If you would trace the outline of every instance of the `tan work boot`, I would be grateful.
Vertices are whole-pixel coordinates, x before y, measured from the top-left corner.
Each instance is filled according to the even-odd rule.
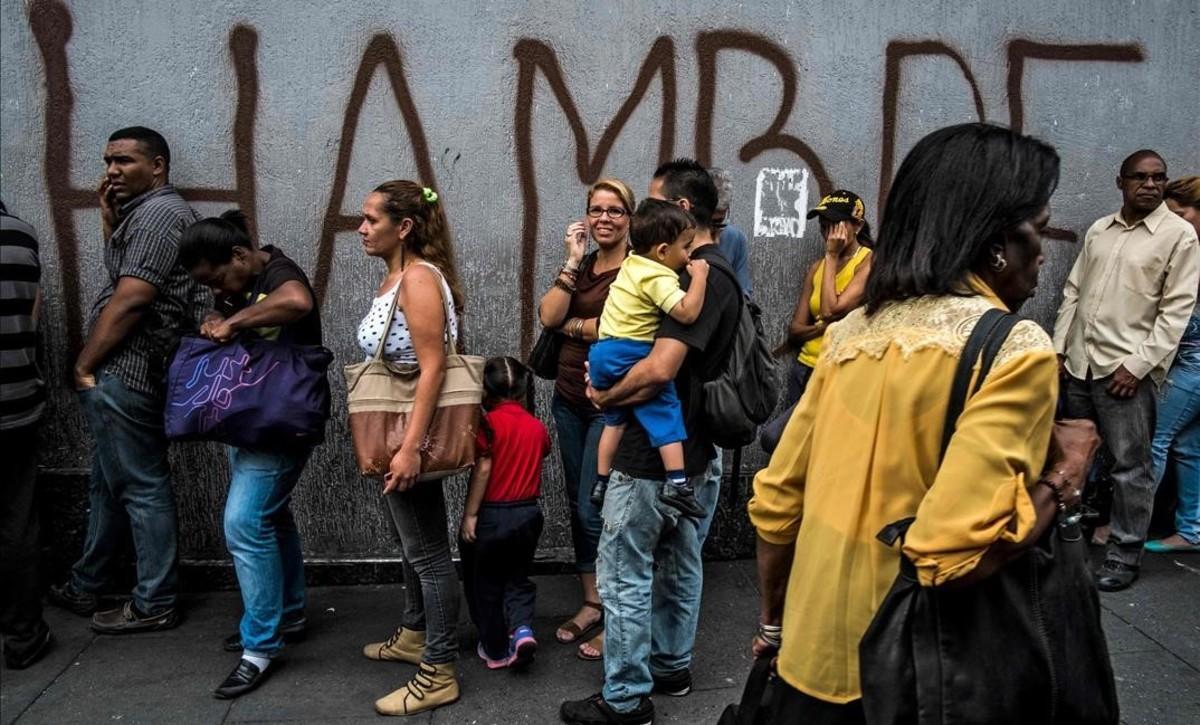
[[[364,646],[363,653],[369,659],[381,661],[395,661],[416,664],[420,663],[425,650],[426,636],[424,631],[411,630],[401,627],[385,642],[370,643]]]
[[[456,675],[455,663],[433,665],[420,662],[418,671],[406,685],[376,701],[375,708],[380,715],[404,716],[426,711],[458,701],[460,695]]]

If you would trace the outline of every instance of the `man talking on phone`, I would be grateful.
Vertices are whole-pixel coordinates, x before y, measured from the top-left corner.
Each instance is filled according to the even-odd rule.
[[[182,330],[194,329],[208,297],[176,259],[181,233],[199,217],[169,182],[170,150],[162,135],[145,127],[129,127],[112,133],[104,152],[105,174],[98,188],[104,246],[105,285],[91,311],[88,335],[74,366],[74,381],[84,415],[95,440],[89,492],[90,510],[84,550],[65,583],[51,587],[50,601],[83,616],[92,615],[92,628],[99,633],[117,634],[167,629],[177,625],[176,596],[177,523],[163,419],[164,374],[171,343]],[[109,587],[123,539],[131,533],[138,567],[132,599],[117,609],[98,612],[98,596]]]

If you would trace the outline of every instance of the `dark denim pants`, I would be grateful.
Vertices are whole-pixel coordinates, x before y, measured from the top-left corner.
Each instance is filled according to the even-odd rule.
[[[46,628],[42,618],[41,592],[38,571],[39,546],[38,541],[39,528],[36,501],[37,447],[38,441],[37,424],[0,432],[4,452],[6,469],[0,502],[0,632],[3,636],[5,652],[21,657],[36,645]]]
[[[587,573],[596,571],[597,549],[603,523],[600,514],[600,509],[591,501],[591,491],[597,475],[597,451],[599,439],[603,429],[603,419],[595,408],[579,409],[555,394],[551,406],[557,433],[566,493],[571,513],[571,531],[577,572]]]
[[[544,521],[543,514],[536,500],[519,502],[485,503],[481,506],[476,526],[476,540],[473,544],[460,539],[459,544],[463,568],[463,582],[472,620],[477,628],[485,653],[494,661],[507,657],[509,636],[514,629],[523,625],[532,627],[536,596],[536,586],[529,576]]]
[[[429,664],[444,664],[454,661],[458,654],[457,628],[460,598],[458,577],[452,561],[444,495],[441,481],[418,482],[408,491],[391,493],[384,497],[402,545],[404,562],[405,602],[402,623],[407,629],[426,632],[426,646],[423,661]]]
[[[168,444],[163,427],[162,400],[128,389],[117,377],[105,372],[98,373],[96,386],[80,393],[81,407],[95,440],[89,495],[90,510],[83,554],[71,570],[75,588],[98,594],[107,588],[125,538],[131,532],[137,563],[137,584],[133,591],[134,604],[144,614],[156,614],[175,606],[177,587],[177,530],[176,509],[167,454]]]
[[[1111,476],[1114,488],[1107,559],[1133,566],[1139,566],[1154,504],[1156,482],[1152,466],[1151,443],[1155,428],[1156,408],[1156,390],[1150,379],[1142,380],[1133,398],[1119,399],[1109,394],[1106,389],[1112,377],[1081,380],[1069,375],[1066,381],[1065,415],[1069,418],[1085,418],[1094,421],[1113,461]]]
[[[311,448],[302,447],[295,451],[269,452],[230,447],[231,482],[224,513],[224,528],[227,547],[233,559],[243,603],[243,613],[239,629],[243,648],[246,652],[268,657],[282,648],[281,622],[297,620],[303,616],[305,601],[304,565],[300,537],[290,509],[291,494],[298,481],[311,452]]]

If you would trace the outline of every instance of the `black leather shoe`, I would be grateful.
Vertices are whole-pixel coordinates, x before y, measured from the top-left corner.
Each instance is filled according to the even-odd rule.
[[[99,598],[95,594],[77,589],[69,579],[64,583],[57,585],[51,585],[47,593],[47,601],[52,605],[66,609],[80,616],[91,617],[99,608]]]
[[[306,629],[307,623],[306,617],[293,622],[285,623],[280,626],[280,630],[283,640],[287,644],[295,644],[305,640],[307,633]],[[243,651],[240,632],[236,632],[223,640],[222,649],[227,652],[235,653]]]
[[[238,664],[231,674],[214,691],[214,696],[219,699],[233,699],[256,689],[279,664],[274,662],[264,670],[260,670],[257,666],[245,659],[240,659]]]
[[[19,670],[26,669],[42,659],[51,646],[53,638],[47,625],[43,622],[33,640],[25,647],[18,649],[13,646],[11,638],[6,641],[4,651],[5,663],[8,669]]]
[[[1100,591],[1109,592],[1116,592],[1129,588],[1139,576],[1139,568],[1115,561],[1106,561],[1096,573],[1095,578],[1097,587]]]

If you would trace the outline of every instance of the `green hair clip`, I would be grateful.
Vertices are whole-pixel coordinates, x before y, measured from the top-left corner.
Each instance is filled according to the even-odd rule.
[[[438,195],[435,191],[428,187],[422,187],[422,195],[425,201],[430,204],[435,204],[438,200]]]

